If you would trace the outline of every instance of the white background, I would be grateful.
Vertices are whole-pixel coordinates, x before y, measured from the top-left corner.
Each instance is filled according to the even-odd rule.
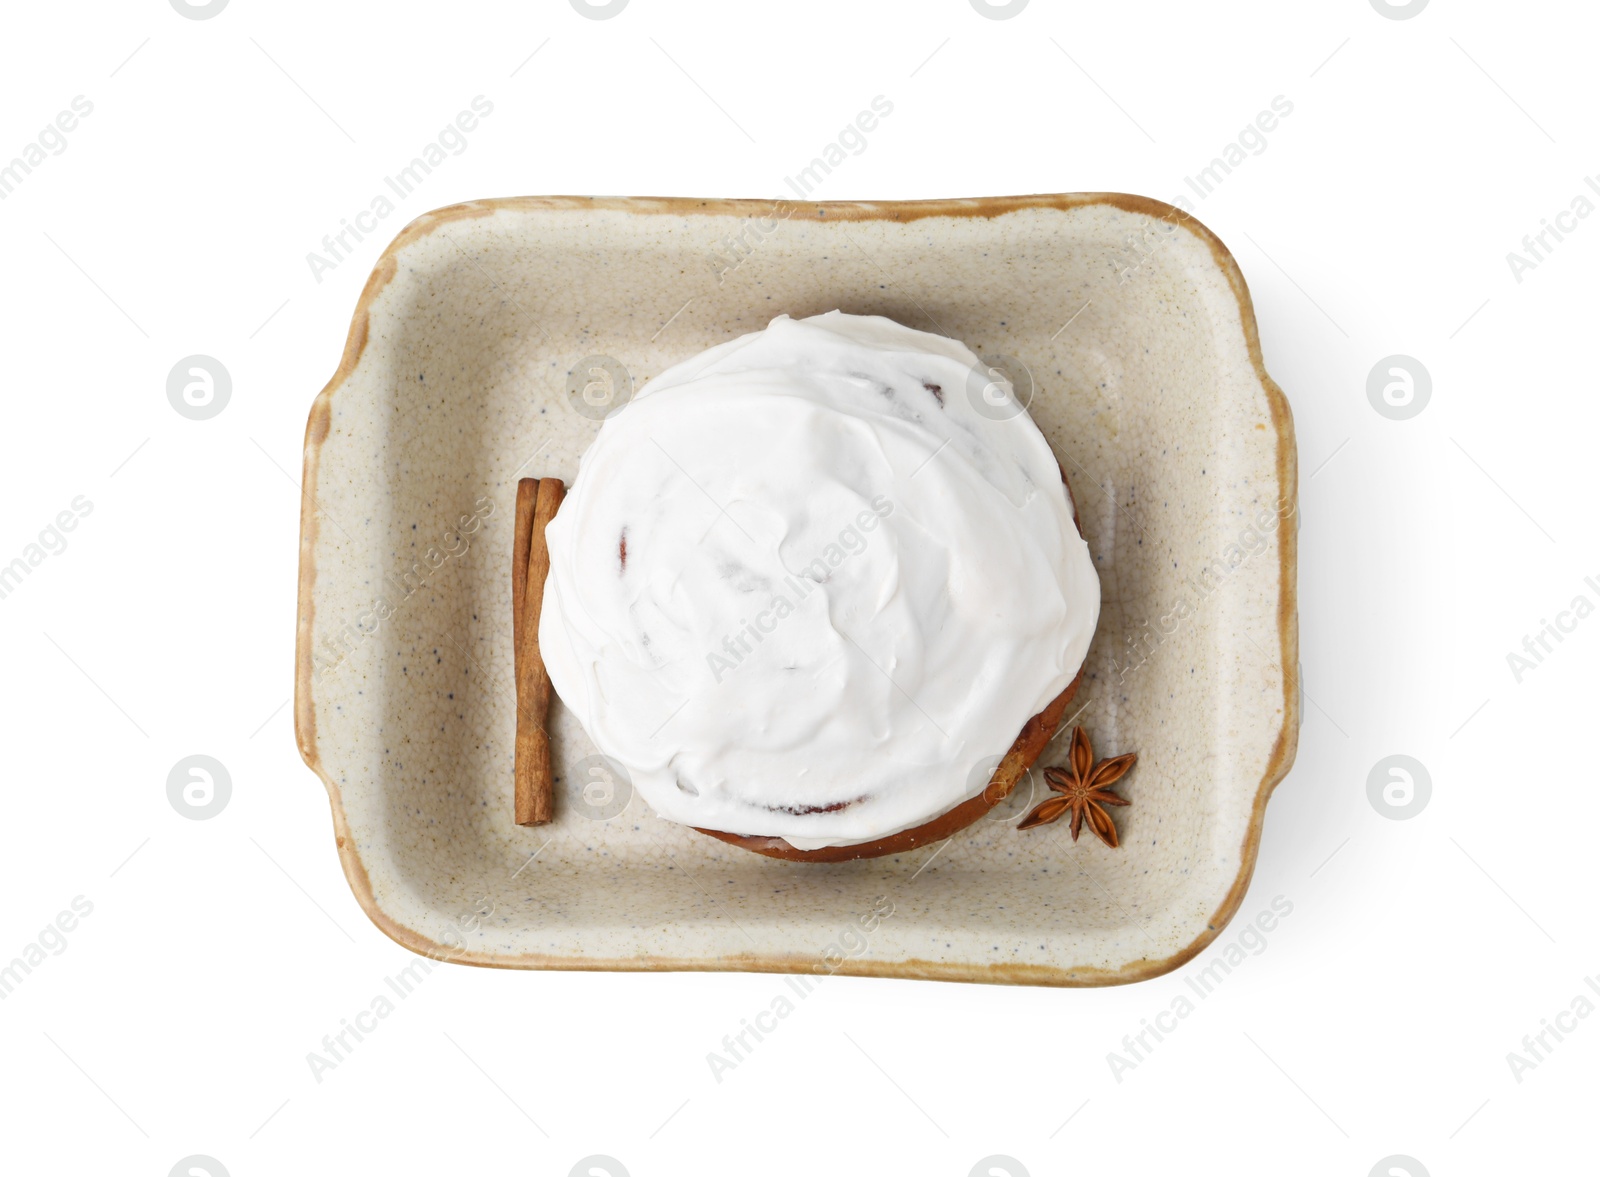
[[[1381,1157],[1406,1153],[1435,1175],[1565,1169],[1591,1149],[1600,1017],[1589,1017],[1519,1080],[1506,1059],[1600,974],[1595,895],[1594,703],[1600,619],[1586,619],[1518,683],[1505,656],[1599,578],[1593,341],[1600,216],[1584,221],[1519,283],[1505,259],[1599,174],[1591,5],[1434,2],[1412,20],[1385,19],[1366,1],[1110,4],[1035,0],[1011,20],[985,19],[965,0],[778,5],[634,0],[613,20],[584,19],[564,0],[459,4],[234,1],[214,19],[188,20],[164,0],[7,6],[0,92],[0,162],[83,94],[94,110],[0,205],[4,350],[0,564],[20,555],[77,495],[94,508],[1,606],[7,797],[0,838],[0,962],[22,952],[79,895],[94,909],[0,1004],[0,1170],[165,1175],[181,1156],[210,1155],[232,1174],[473,1171],[564,1175],[586,1154],[614,1156],[633,1175],[900,1171],[961,1177],[990,1153],[1033,1175],[1122,1169],[1367,1174]],[[1294,912],[1173,1035],[1118,1081],[1106,1056],[1182,992],[1195,967],[1135,987],[1073,991],[835,978],[719,1085],[704,1056],[781,990],[777,976],[540,974],[443,967],[319,1084],[305,1059],[411,958],[367,923],[339,872],[324,789],[295,753],[290,710],[301,443],[307,407],[336,364],[359,288],[388,238],[425,209],[481,196],[556,193],[770,196],[879,93],[895,112],[818,192],[826,200],[1119,189],[1168,199],[1280,94],[1294,111],[1196,210],[1233,249],[1255,296],[1267,366],[1292,401],[1301,462],[1300,620],[1307,704],[1297,764],[1272,801],[1242,922],[1284,895]],[[316,281],[305,258],[480,93],[495,111],[351,259]],[[191,352],[217,356],[233,374],[232,402],[214,420],[189,421],[167,404],[166,373]],[[217,756],[232,773],[232,802],[212,821],[187,821],[167,802],[167,771],[192,752]],[[1432,401],[1411,421],[1386,420],[1366,400],[1368,370],[1393,352],[1416,357],[1432,375]],[[1387,820],[1367,800],[1368,771],[1397,751],[1427,765],[1433,797],[1414,820]]]

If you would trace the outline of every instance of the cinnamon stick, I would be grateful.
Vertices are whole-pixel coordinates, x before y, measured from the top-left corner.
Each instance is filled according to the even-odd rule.
[[[527,579],[527,567],[536,492],[539,479],[523,478],[518,482],[514,516],[515,524],[512,562],[513,648],[515,668],[514,680],[520,680],[520,669],[522,662],[521,636],[523,628],[524,596]]]
[[[517,713],[515,748],[515,819],[518,825],[544,824],[553,820],[553,776],[547,722],[552,689],[538,643],[539,621],[549,560],[544,530],[559,508],[565,489],[561,479],[539,479],[534,490],[523,579],[519,633],[513,624],[516,643]],[[519,484],[519,508],[524,495]],[[513,597],[517,596],[514,572]]]

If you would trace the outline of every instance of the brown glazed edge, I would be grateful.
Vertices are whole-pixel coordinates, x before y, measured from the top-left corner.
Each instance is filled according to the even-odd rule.
[[[483,967],[599,971],[734,971],[806,974],[818,961],[809,954],[747,954],[683,958],[648,956],[600,958],[538,954],[507,956],[453,950],[394,920],[377,905],[365,866],[353,846],[339,788],[323,768],[317,746],[312,688],[313,553],[319,522],[314,511],[320,451],[329,431],[331,398],[355,368],[367,343],[371,303],[396,274],[398,254],[409,244],[454,221],[491,215],[499,211],[594,210],[673,215],[751,215],[771,207],[773,200],[709,200],[675,197],[547,197],[495,198],[449,206],[426,213],[404,227],[379,258],[358,299],[339,366],[312,404],[307,423],[303,474],[294,703],[296,741],[302,758],[322,781],[328,793],[340,861],[357,902],[374,925],[400,945],[423,956]],[[1215,940],[1240,907],[1256,863],[1267,800],[1294,762],[1299,728],[1297,592],[1297,527],[1279,527],[1279,668],[1284,681],[1283,721],[1255,796],[1237,876],[1200,935],[1170,957],[1134,960],[1115,970],[1011,963],[981,964],[908,959],[890,961],[844,960],[832,974],[967,982],[1082,987],[1124,984],[1159,977],[1191,960]],[[1297,459],[1290,406],[1282,391],[1265,370],[1252,300],[1236,262],[1221,240],[1192,215],[1153,198],[1121,193],[1071,193],[965,199],[888,202],[793,203],[808,215],[854,221],[877,220],[907,222],[932,216],[994,217],[1027,209],[1068,209],[1102,204],[1182,225],[1206,244],[1234,294],[1251,364],[1267,399],[1278,444],[1276,465],[1281,518],[1298,517]]]
[[[866,842],[801,850],[780,837],[742,835],[694,826],[695,831],[773,859],[805,863],[833,863],[881,857],[903,853],[951,836],[973,824],[1009,796],[1024,773],[1030,769],[1054,735],[1064,713],[1080,685],[1083,671],[1082,664],[1068,686],[1040,712],[1026,722],[983,791],[917,826]]]

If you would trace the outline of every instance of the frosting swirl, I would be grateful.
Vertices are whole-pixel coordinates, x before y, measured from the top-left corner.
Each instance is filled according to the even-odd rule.
[[[1026,412],[983,411],[1009,392],[962,343],[882,319],[834,312],[801,320],[786,317],[666,370],[605,421],[546,537],[551,558],[538,639],[553,685],[601,752],[626,768],[636,789],[663,819],[740,834],[781,836],[802,849],[867,841],[920,824],[979,792],[987,781],[976,766],[1004,754],[1025,722],[1065,688],[1083,661],[1099,614],[1099,582],[1049,446]]]

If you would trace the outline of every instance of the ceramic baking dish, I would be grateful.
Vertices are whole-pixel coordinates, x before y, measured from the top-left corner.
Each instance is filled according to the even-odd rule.
[[[1011,983],[1094,985],[1146,979],[1178,966],[1215,938],[1239,905],[1255,860],[1266,800],[1293,760],[1299,720],[1295,591],[1296,455],[1288,403],[1264,371],[1249,294],[1231,255],[1199,222],[1160,202],[1125,195],[1079,194],[878,204],[566,197],[487,200],[434,211],[407,227],[381,257],[358,302],[342,361],[311,409],[305,446],[295,708],[298,746],[329,792],[338,852],[355,895],[376,925],[408,949],[476,964],[530,968],[805,971]],[[1012,377],[1069,475],[1103,586],[1103,612],[1074,710],[1102,756],[1137,750],[1140,763],[1119,785],[1121,849],[1066,837],[1066,823],[1019,833],[1031,788],[950,841],[895,857],[832,865],[775,862],[661,820],[596,766],[588,739],[559,704],[552,710],[558,821],[522,829],[511,820],[513,701],[509,559],[517,477],[572,477],[603,416],[665,366],[787,314],[834,310],[881,315],[960,339]],[[1039,765],[1064,757],[1065,732]]]

